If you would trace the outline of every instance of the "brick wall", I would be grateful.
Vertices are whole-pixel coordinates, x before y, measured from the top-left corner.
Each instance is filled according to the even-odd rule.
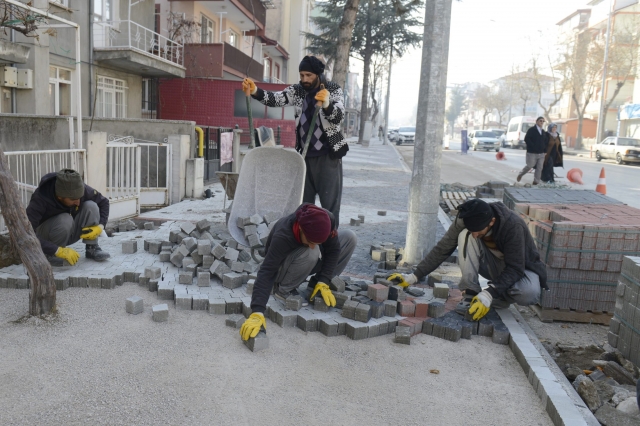
[[[160,81],[159,90],[159,101],[160,117],[164,120],[186,120],[195,121],[198,125],[211,126],[233,127],[237,124],[242,129],[248,129],[248,118],[234,116],[234,101],[235,91],[241,88],[241,81],[215,80],[184,78]],[[281,127],[281,144],[288,147],[295,147],[295,120],[280,120],[254,117],[253,123],[256,128],[261,126],[272,127],[276,133],[277,126]],[[260,87],[265,90],[278,91],[284,89],[288,85],[260,83]],[[243,142],[249,139],[243,137]]]

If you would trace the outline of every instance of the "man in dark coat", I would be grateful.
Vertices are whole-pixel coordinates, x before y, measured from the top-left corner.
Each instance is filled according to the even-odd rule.
[[[243,325],[240,331],[243,341],[255,336],[263,329],[267,330],[264,314],[272,289],[276,300],[283,302],[290,296],[298,295],[297,289],[309,275],[313,275],[308,284],[308,289],[312,290],[309,301],[319,295],[328,306],[335,306],[336,301],[327,284],[344,270],[355,248],[357,241],[356,234],[349,230],[338,231],[336,222],[331,212],[312,204],[304,203],[293,214],[279,219],[271,231],[265,245],[266,255],[257,275],[252,294],[251,307],[252,313]]]
[[[526,165],[520,172],[517,177],[517,181],[520,182],[522,177],[531,169],[535,167],[535,171],[533,184],[536,185],[540,182],[546,151],[546,133],[543,127],[544,121],[545,121],[543,117],[538,117],[536,121],[536,125],[528,129],[524,139],[526,144]]]
[[[109,201],[100,193],[84,183],[78,172],[70,169],[63,169],[56,173],[50,173],[42,177],[40,182],[32,197],[26,210],[28,218],[40,241],[43,252],[53,266],[63,266],[64,259],[72,266],[78,261],[80,254],[70,246],[82,238],[86,246],[86,258],[102,262],[111,256],[100,248],[97,238],[101,235],[108,220],[109,212]]]
[[[344,97],[342,89],[335,82],[324,82],[324,88],[321,87],[325,65],[315,56],[305,56],[299,65],[300,83],[292,85],[279,92],[272,92],[259,89],[251,79],[247,78],[243,81],[243,90],[268,107],[280,107],[291,106],[295,107],[296,131],[296,150],[302,154],[309,132],[311,137],[305,160],[306,172],[303,201],[307,203],[315,203],[316,195],[319,197],[322,207],[330,211],[338,224],[343,184],[342,158],[350,148],[342,133],[342,125],[345,109],[343,103]],[[310,128],[317,101],[322,103],[314,128]]]
[[[533,239],[524,220],[501,203],[487,203],[479,199],[472,199],[459,206],[459,214],[444,236],[415,269],[413,274],[392,274],[389,279],[399,281],[402,286],[414,284],[437,268],[458,248],[458,261],[463,275],[458,288],[465,290],[465,297],[456,310],[460,313],[467,311],[472,314],[475,321],[485,316],[491,307],[504,308],[513,303],[525,306],[537,303],[540,297],[541,288],[546,288],[546,267],[541,260]],[[480,287],[478,274],[490,281],[488,287],[484,289]]]

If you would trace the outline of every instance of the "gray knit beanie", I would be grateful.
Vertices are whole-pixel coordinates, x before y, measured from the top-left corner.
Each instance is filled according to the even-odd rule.
[[[84,194],[85,190],[83,181],[79,173],[71,169],[62,169],[57,173],[55,187],[55,192],[58,197],[76,199],[80,199]]]

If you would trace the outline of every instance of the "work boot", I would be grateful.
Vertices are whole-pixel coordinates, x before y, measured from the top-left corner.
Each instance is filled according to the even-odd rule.
[[[518,174],[517,179],[516,178],[517,182],[520,182],[522,178],[522,175],[520,174]]]
[[[64,266],[64,260],[54,255],[55,256],[47,256],[47,259],[51,266],[61,267]]]
[[[95,244],[96,245],[92,245],[86,244],[86,258],[101,262],[106,260],[110,258],[110,254],[102,250],[99,245]]]

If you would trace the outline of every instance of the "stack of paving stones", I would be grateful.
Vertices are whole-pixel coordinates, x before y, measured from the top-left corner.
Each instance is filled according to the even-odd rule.
[[[615,310],[614,316],[611,320],[608,336],[608,341],[611,346],[618,349],[623,356],[635,364],[640,366],[640,257],[634,257],[626,256],[623,260],[622,268],[617,286]]]
[[[378,270],[394,270],[398,268],[398,264],[402,259],[404,252],[404,248],[396,248],[395,244],[391,243],[376,243],[370,246],[370,253],[372,260],[378,262]]]
[[[622,204],[621,202],[592,190],[585,190],[534,188],[528,188],[504,187],[503,203],[513,211],[516,204],[522,203],[541,204]]]
[[[590,311],[595,313],[614,312],[616,288],[624,255],[636,256],[640,255],[640,209],[618,204],[514,204],[514,210],[527,222],[531,234],[534,238],[542,259],[547,265],[549,292],[543,292],[540,304],[542,308],[572,310],[580,312]]]
[[[245,238],[246,238],[249,244],[249,248],[256,249],[263,247],[266,243],[269,233],[279,218],[278,214],[272,213],[263,216],[256,214],[249,217],[238,217],[236,224],[237,227],[243,230]]]
[[[494,198],[499,200],[503,199],[505,188],[510,187],[509,183],[501,181],[490,181],[476,188],[476,198]]]

